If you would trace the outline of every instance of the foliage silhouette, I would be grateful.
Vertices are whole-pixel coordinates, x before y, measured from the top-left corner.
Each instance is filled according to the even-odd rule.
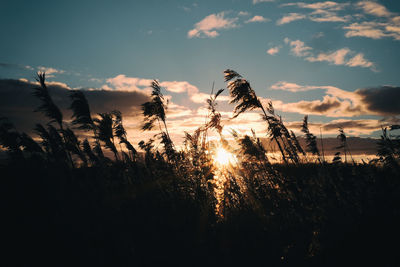
[[[145,131],[158,125],[160,132],[148,140],[139,142],[139,151],[130,143],[120,111],[103,112],[92,117],[88,103],[82,91],[71,91],[72,123],[64,122],[61,113],[52,100],[45,83],[44,74],[38,74],[40,86],[35,92],[42,102],[40,109],[49,119],[49,125],[36,124],[34,137],[20,132],[5,118],[0,118],[0,146],[9,153],[7,159],[0,161],[2,194],[8,202],[4,215],[7,232],[4,238],[10,250],[7,254],[17,266],[53,265],[64,266],[156,266],[169,264],[182,265],[253,265],[261,263],[276,266],[396,266],[398,245],[400,234],[400,203],[399,136],[392,136],[384,127],[379,149],[377,161],[364,164],[341,162],[313,162],[308,160],[306,151],[319,156],[315,137],[308,128],[308,116],[304,118],[303,128],[307,141],[307,148],[302,148],[295,134],[286,127],[270,102],[263,106],[248,82],[235,71],[227,70],[225,76],[233,103],[237,104],[234,117],[246,111],[259,108],[267,125],[267,134],[279,147],[283,162],[274,163],[267,149],[253,130],[251,135],[241,135],[233,130],[231,141],[222,134],[223,124],[222,116],[217,110],[217,98],[223,91],[212,92],[208,101],[209,112],[205,122],[192,133],[185,133],[184,147],[180,150],[176,149],[168,133],[166,119],[167,102],[162,95],[159,82],[153,81],[152,101],[142,104]],[[221,147],[236,156],[236,163],[222,166],[214,162],[213,153]],[[220,138],[219,142],[208,142],[207,131],[216,131]],[[110,160],[103,153],[103,147],[113,153],[115,160]],[[157,148],[158,142],[164,145],[161,153]],[[346,141],[345,137],[339,136],[344,146]],[[392,131],[399,128],[393,124]]]

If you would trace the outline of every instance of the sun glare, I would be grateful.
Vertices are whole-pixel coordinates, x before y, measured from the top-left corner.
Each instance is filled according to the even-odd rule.
[[[214,161],[219,164],[221,165],[225,165],[232,164],[236,162],[236,159],[235,155],[229,152],[222,148],[218,148],[214,157]]]

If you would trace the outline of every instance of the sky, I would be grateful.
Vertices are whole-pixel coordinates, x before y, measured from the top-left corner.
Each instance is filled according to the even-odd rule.
[[[336,136],[341,126],[349,136],[379,137],[382,126],[400,122],[400,2],[396,0],[362,1],[328,1],[242,0],[198,1],[159,0],[135,1],[43,1],[1,0],[0,5],[0,36],[0,116],[8,116],[21,130],[28,131],[42,115],[32,112],[38,104],[31,94],[36,72],[44,71],[56,101],[64,111],[66,120],[70,120],[68,89],[83,89],[87,94],[93,112],[108,112],[114,109],[122,110],[129,136],[135,142],[152,134],[140,131],[142,120],[140,105],[149,99],[149,85],[153,79],[158,79],[169,102],[167,119],[174,141],[181,142],[185,131],[192,132],[203,123],[207,111],[205,102],[212,89],[226,88],[223,75],[224,69],[233,69],[249,81],[256,93],[265,104],[270,99],[288,127],[298,133],[304,115],[309,115],[310,129],[316,133],[322,132],[326,136]],[[266,136],[266,127],[257,111],[247,112],[232,120],[233,105],[228,104],[230,93],[226,90],[220,97],[218,109],[223,116],[224,134],[228,135],[231,128],[246,134],[253,128],[259,136]]]

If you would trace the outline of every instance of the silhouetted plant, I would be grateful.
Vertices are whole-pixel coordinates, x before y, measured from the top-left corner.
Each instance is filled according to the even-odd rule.
[[[60,110],[54,102],[48,91],[48,89],[45,82],[45,73],[39,73],[38,72],[36,80],[41,85],[34,88],[34,96],[35,96],[41,100],[41,104],[35,111],[43,113],[46,116],[50,119],[50,123],[55,122],[59,125],[60,129],[63,129],[63,116]]]
[[[21,152],[20,145],[21,137],[19,133],[17,131],[14,126],[7,118],[1,116],[0,121],[0,145],[7,150],[11,157],[19,157],[21,156]]]
[[[97,138],[104,143],[105,147],[111,150],[114,154],[116,160],[119,161],[119,157],[117,149],[115,145],[114,136],[113,126],[113,121],[112,114],[110,113],[100,113],[98,114],[100,118],[95,118],[94,120],[97,130]]]
[[[319,151],[317,146],[316,137],[316,136],[312,134],[309,130],[308,125],[308,116],[306,115],[303,120],[302,128],[301,131],[305,134],[307,146],[307,148],[306,150],[314,155],[318,156],[318,160],[321,162]]]
[[[378,150],[377,157],[378,155],[380,161],[384,163],[386,166],[391,167],[399,168],[400,164],[400,135],[390,136],[386,127],[384,127],[383,129],[382,127],[382,132],[380,141],[378,143]],[[390,129],[391,131],[394,130],[400,129],[400,125],[392,125]]]
[[[285,154],[284,149],[278,139],[281,135],[280,128],[281,124],[274,114],[267,115],[266,111],[247,80],[243,79],[241,75],[234,71],[229,69],[224,71],[225,78],[225,82],[228,82],[228,88],[231,96],[233,99],[229,102],[237,104],[234,109],[234,114],[233,118],[235,118],[244,112],[248,110],[252,110],[259,107],[262,111],[264,120],[268,123],[268,127],[270,134],[272,138],[277,144],[282,156],[283,161],[287,163],[286,155]],[[273,112],[272,104],[270,101],[269,107]]]
[[[166,111],[168,103],[168,100],[165,100],[163,94],[161,93],[161,89],[160,85],[158,81],[154,80],[151,85],[152,89],[153,89],[151,94],[152,100],[142,104],[142,109],[145,122],[141,129],[145,130],[149,130],[153,129],[155,123],[157,122],[159,127],[160,133],[161,141],[164,145],[166,156],[171,160],[175,160],[176,155],[173,142],[169,134],[166,122]],[[164,129],[160,126],[162,122]]]

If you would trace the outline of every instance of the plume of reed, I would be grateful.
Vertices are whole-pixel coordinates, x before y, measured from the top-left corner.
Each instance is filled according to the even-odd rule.
[[[71,110],[73,111],[72,118],[73,119],[71,123],[76,126],[77,126],[78,129],[85,130],[93,130],[94,128],[94,124],[93,120],[91,116],[90,109],[88,102],[84,94],[81,90],[71,90],[70,95],[70,97],[72,101],[70,107]]]
[[[243,79],[241,75],[234,71],[229,69],[224,71],[225,82],[228,82],[228,88],[232,99],[229,103],[235,103],[234,114],[233,118],[238,116],[245,111],[260,108],[263,113],[263,119],[267,122],[269,131],[272,138],[277,144],[282,156],[283,161],[287,163],[286,155],[285,154],[284,149],[278,138],[281,137],[281,128],[280,130],[281,122],[276,118],[275,114],[271,114],[273,111],[272,102],[269,103],[269,107],[267,109],[271,115],[268,115],[265,109],[256,95],[255,91],[252,88],[247,80]]]
[[[19,133],[17,131],[14,126],[7,118],[1,116],[0,121],[0,146],[4,147],[12,157],[18,157],[22,156],[21,150],[20,147],[21,137]]]
[[[312,134],[309,130],[308,123],[308,116],[306,115],[303,120],[302,128],[301,131],[305,134],[307,147],[306,145],[306,151],[311,153],[314,155],[318,156],[318,159],[321,163],[320,154],[317,145],[316,136]]]
[[[59,108],[54,102],[52,98],[49,93],[45,80],[45,72],[40,73],[40,71],[37,75],[36,79],[40,86],[35,87],[34,90],[33,95],[41,100],[41,105],[34,112],[40,112],[50,119],[50,123],[56,122],[58,125],[60,130],[62,131],[64,130],[63,123],[63,117],[62,113]],[[71,154],[67,151],[66,151],[67,155],[67,160],[72,167],[74,167],[74,163]],[[66,140],[62,136],[63,142],[61,142],[62,147],[66,150],[65,147]]]
[[[348,145],[347,141],[347,137],[344,132],[344,130],[341,126],[339,129],[339,135],[337,136],[337,140],[338,138],[340,142],[340,146],[336,147],[339,149],[343,148],[343,150],[345,158],[345,162],[347,163],[347,154],[349,154],[353,163],[354,163],[354,161],[351,155]]]
[[[391,136],[388,132],[387,126],[382,129],[381,138],[378,143],[378,151],[377,155],[380,161],[386,166],[391,167],[400,168],[400,135]],[[391,131],[395,130],[400,129],[400,125],[392,125],[390,128]]]
[[[97,130],[97,138],[104,143],[105,147],[111,150],[114,154],[116,160],[119,161],[119,159],[118,152],[115,145],[113,127],[113,121],[112,114],[110,113],[100,113],[98,114],[100,118],[96,118],[93,120],[96,126]]]
[[[119,140],[119,144],[124,144],[125,146],[128,150],[130,155],[129,156],[130,160],[133,161],[136,156],[137,152],[135,148],[133,146],[128,140],[126,131],[123,125],[123,120],[121,112],[117,110],[114,110],[111,112],[114,117],[114,123],[113,121],[114,127],[113,125],[114,134]]]
[[[35,87],[34,90],[34,96],[35,96],[41,100],[41,105],[34,111],[42,113],[50,119],[50,122],[57,122],[61,130],[63,127],[63,116],[60,110],[57,105],[56,106],[48,91],[48,89],[45,82],[45,73],[37,73],[37,77],[36,79],[38,83],[39,81],[40,86]]]
[[[79,157],[79,158],[86,167],[87,165],[87,159],[84,153],[81,148],[81,144],[74,132],[69,128],[68,128],[62,131],[63,135],[66,141],[65,146],[67,150]]]
[[[26,133],[22,133],[20,136],[21,140],[20,143],[23,148],[23,150],[32,154],[43,154],[44,152],[40,145],[35,141],[27,134]]]
[[[142,110],[144,118],[144,123],[142,127],[143,130],[150,130],[154,128],[154,123],[158,122],[160,133],[161,142],[164,146],[165,152],[170,159],[175,158],[175,150],[174,145],[170,137],[167,126],[166,121],[166,113],[168,102],[163,96],[159,82],[154,79],[151,85],[152,89],[151,97],[152,95],[151,101],[146,102],[142,104]],[[163,126],[162,128],[161,123]]]
[[[84,139],[83,143],[82,141],[82,148],[83,152],[84,152],[91,163],[93,165],[95,165],[99,163],[99,159],[95,154],[92,149],[88,140],[87,139]]]

